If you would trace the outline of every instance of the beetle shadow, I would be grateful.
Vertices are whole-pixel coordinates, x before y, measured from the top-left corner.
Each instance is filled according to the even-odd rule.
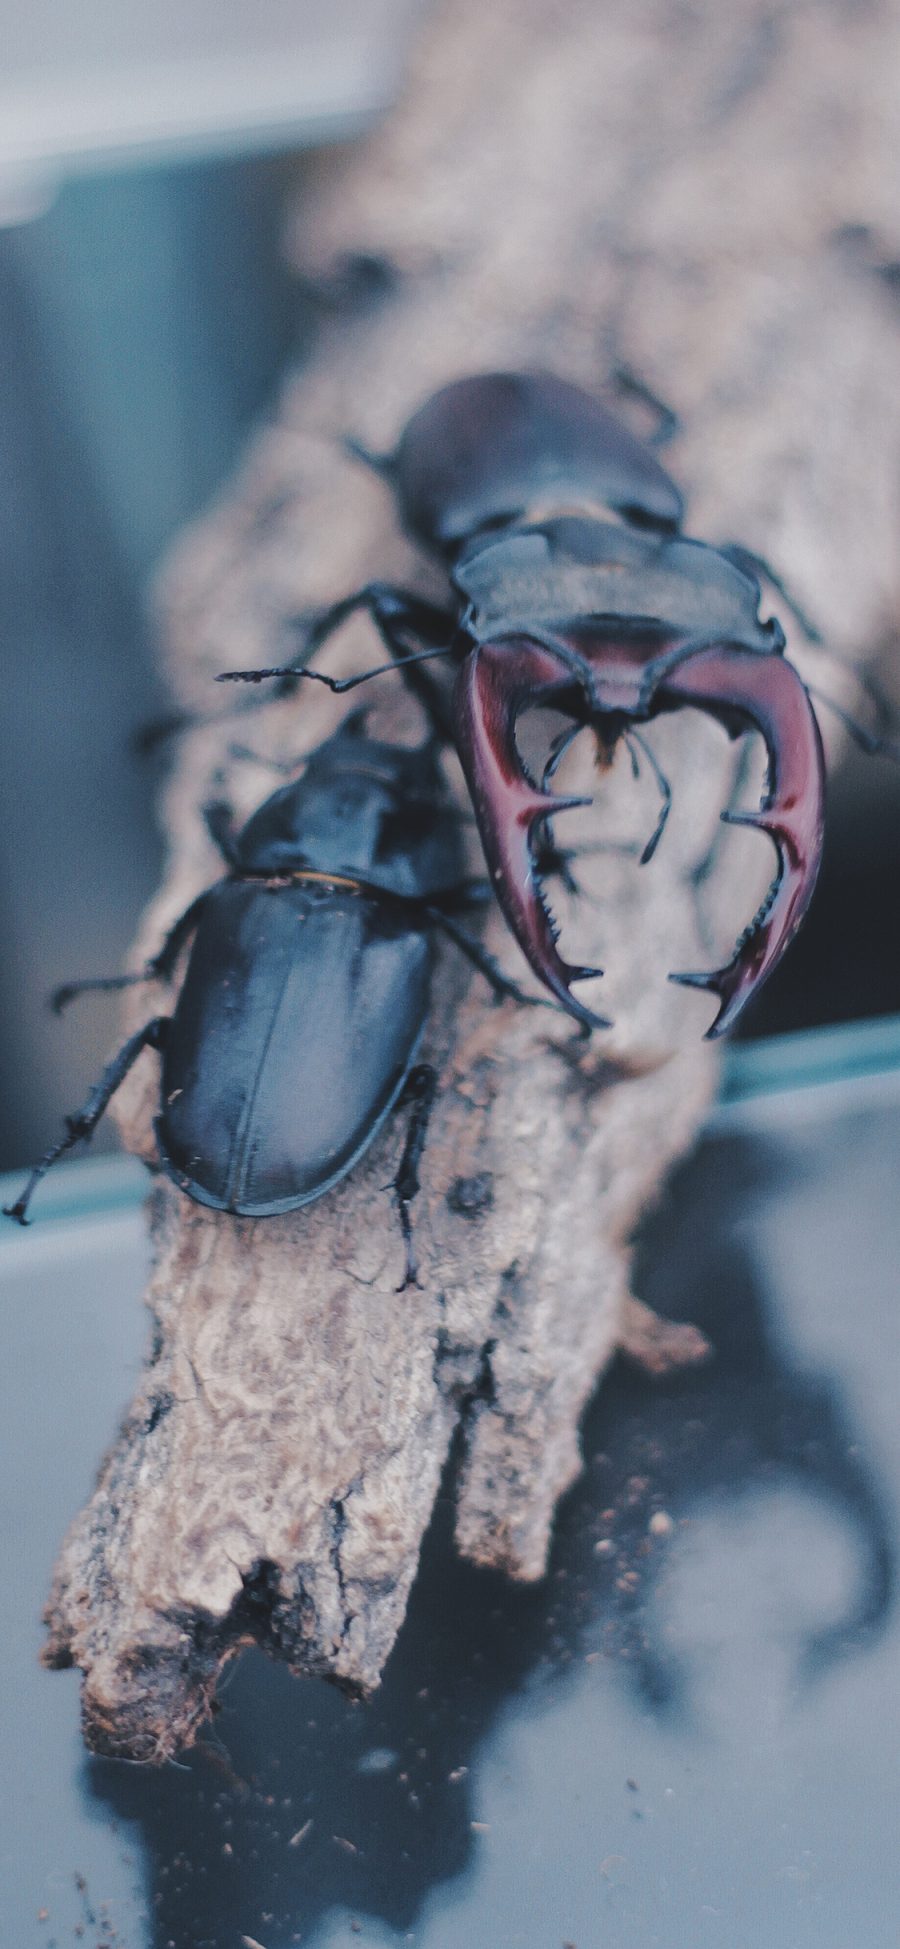
[[[544,1710],[590,1655],[613,1661],[614,1680],[659,1721],[693,1718],[687,1675],[662,1650],[659,1612],[664,1608],[666,1550],[648,1529],[653,1512],[664,1508],[673,1525],[712,1498],[727,1511],[751,1490],[801,1487],[854,1534],[861,1570],[843,1616],[829,1619],[796,1652],[807,1678],[871,1642],[890,1614],[894,1558],[882,1494],[848,1423],[838,1382],[787,1358],[740,1233],[755,1202],[784,1191],[784,1162],[769,1145],[721,1136],[706,1142],[676,1174],[639,1247],[636,1285],[644,1299],[703,1326],[716,1345],[710,1365],[652,1384],[619,1362],[588,1409],[582,1434],[586,1468],[560,1508],[548,1577],[538,1586],[522,1587],[459,1560],[452,1545],[452,1468],[438,1501],[408,1615],[379,1692],[369,1704],[353,1703],[322,1683],[296,1679],[257,1652],[243,1657],[224,1689],[215,1729],[181,1768],[158,1772],[97,1760],[84,1762],[88,1791],[107,1813],[136,1824],[142,1843],[153,1949],[226,1949],[242,1928],[264,1942],[309,1941],[335,1905],[403,1932],[413,1927],[428,1894],[474,1863],[472,1771],[502,1712]]]

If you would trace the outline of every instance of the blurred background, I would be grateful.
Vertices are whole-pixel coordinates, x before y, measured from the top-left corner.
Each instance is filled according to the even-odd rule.
[[[315,147],[352,138],[386,107],[397,88],[414,0],[278,0],[254,11],[195,5],[185,14],[97,7],[75,27],[45,2],[5,22],[6,57],[0,91],[0,644],[4,725],[0,815],[0,894],[4,949],[0,963],[0,1168],[14,1168],[36,1157],[84,1095],[115,1039],[114,1003],[90,998],[60,1023],[46,1009],[46,994],[66,978],[117,970],[160,869],[153,805],[162,760],[140,762],[130,746],[135,729],[167,706],[154,675],[147,595],[154,566],[174,532],[217,491],[288,361],[301,361],[311,328],[308,301],[283,262],[280,242],[287,191]],[[900,939],[895,891],[900,867],[900,771],[852,752],[833,782],[825,867],[808,926],[746,1024],[749,1036],[900,1010]],[[96,1148],[115,1143],[104,1124]]]
[[[208,0],[185,9],[96,4],[69,16],[40,0],[28,11],[2,6],[4,55],[0,92],[0,627],[4,759],[0,784],[0,1100],[0,1169],[19,1165],[44,1149],[64,1112],[78,1105],[116,1038],[114,1004],[90,1001],[61,1023],[46,1008],[47,993],[67,976],[117,969],[159,873],[160,847],[152,810],[160,769],[135,758],[133,731],[167,705],[154,677],[148,591],[154,565],[177,528],[206,503],[230,471],[253,419],[263,414],[287,359],[301,359],[309,317],[301,289],[282,263],[280,238],[286,193],[316,146],[352,139],[386,108],[397,89],[413,0],[269,0],[253,9]],[[96,1148],[114,1145],[113,1128],[103,1127]]]

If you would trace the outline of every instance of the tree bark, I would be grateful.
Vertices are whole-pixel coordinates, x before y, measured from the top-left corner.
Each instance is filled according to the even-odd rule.
[[[716,1081],[709,1000],[666,983],[666,969],[716,966],[753,910],[772,863],[759,836],[716,837],[734,777],[734,749],[712,724],[687,712],[652,733],[676,792],[670,830],[648,868],[617,847],[646,837],[657,812],[649,775],[636,785],[626,758],[598,777],[576,746],[596,807],[558,835],[613,844],[577,860],[581,898],[558,901],[577,958],[607,966],[602,1005],[616,1027],[585,1046],[561,1016],[501,1005],[448,949],[441,962],[427,1044],[442,1080],[414,1215],[422,1286],[398,1294],[403,1252],[386,1186],[403,1146],[399,1116],[338,1190],[304,1211],[256,1222],[208,1213],[160,1180],[154,1194],[153,1348],[133,1405],[62,1551],[49,1608],[48,1662],[82,1667],[85,1738],[95,1750],[161,1761],[196,1734],[223,1663],[250,1639],[293,1664],[365,1691],[375,1685],[402,1619],[422,1539],[455,1435],[458,1547],[520,1579],[543,1574],[554,1505],[579,1468],[578,1419],[617,1347],[657,1372],[707,1351],[696,1330],[659,1321],[629,1295],[629,1240],[637,1218],[699,1126]],[[870,659],[896,620],[900,429],[895,292],[878,268],[897,259],[899,9],[650,0],[637,9],[596,0],[447,0],[428,18],[400,108],[367,145],[323,158],[295,196],[289,246],[303,277],[320,277],[320,339],[218,506],[183,539],[162,580],[163,652],[174,699],[200,714],[223,703],[209,680],[223,668],[278,661],[284,620],[380,576],[432,591],[440,583],[401,536],[385,485],[340,445],[346,432],[383,451],[430,388],[470,370],[545,365],[594,389],[623,361],[681,413],[670,465],[690,495],[690,530],[712,540],[738,539],[772,558],[838,653]],[[273,787],[264,767],[232,756],[233,719],[186,736],[165,802],[170,870],[134,951],[137,966],[218,868],[200,815],[205,799],[227,795],[244,814]],[[343,714],[337,701],[310,685],[307,694],[250,711],[238,728],[261,757],[301,758]],[[119,1098],[124,1140],[150,1161],[158,1059],[147,1054]],[[419,737],[416,707],[389,678],[365,693],[378,734]],[[395,267],[379,298],[339,304],[345,254],[366,253]],[[846,678],[781,612],[803,673],[847,701]],[[344,631],[325,667],[346,673],[381,657],[368,625]],[[523,971],[497,919],[484,938],[511,974]],[[167,1005],[165,993],[131,994],[129,1028]]]

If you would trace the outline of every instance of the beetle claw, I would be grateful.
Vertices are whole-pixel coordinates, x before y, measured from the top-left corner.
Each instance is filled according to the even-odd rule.
[[[705,1039],[716,1039],[732,1027],[759,977],[748,980],[740,949],[727,967],[709,972],[671,972],[668,979],[677,984],[716,994],[720,1001],[720,1010],[705,1034]]]
[[[806,688],[793,666],[779,655],[764,655],[726,645],[695,653],[667,672],[655,701],[657,708],[672,709],[676,703],[693,703],[722,718],[730,729],[749,727],[763,734],[768,754],[768,787],[765,802],[757,812],[721,814],[726,823],[765,832],[773,841],[778,855],[778,872],[757,913],[737,944],[733,957],[725,967],[706,973],[679,973],[669,977],[682,985],[710,991],[720,997],[721,1009],[706,1035],[715,1039],[731,1027],[748,1001],[773,969],[802,922],[814,888],[821,855],[823,822],[824,760],[817,721]]]
[[[720,815],[721,821],[734,826],[767,832],[775,839],[782,829],[782,822],[774,811],[762,810],[752,813],[740,813],[725,809]]]
[[[571,686],[571,666],[542,645],[523,639],[506,639],[477,646],[464,660],[457,683],[458,745],[498,903],[521,949],[537,976],[568,1012],[586,1028],[608,1028],[610,1023],[577,1000],[570,990],[572,982],[596,977],[601,970],[566,963],[557,951],[554,921],[544,898],[534,838],[535,827],[562,812],[592,803],[584,796],[558,796],[537,786],[527,775],[515,739],[515,721],[520,704]]]
[[[716,994],[722,1003],[719,1012],[706,1034],[706,1039],[715,1039],[730,1026],[740,1004],[733,1004],[733,993],[726,993],[726,978],[735,966],[733,962],[728,968],[709,972],[696,971],[682,971],[669,973],[668,979],[678,985]]]
[[[723,813],[726,822],[766,832],[778,853],[778,873],[751,925],[744,932],[729,963],[718,971],[675,973],[674,981],[716,994],[722,1004],[708,1035],[719,1036],[732,1026],[749,999],[778,962],[803,919],[816,881],[822,846],[824,762],[817,721],[806,689],[795,668],[776,652],[763,654],[730,643],[695,651],[665,669],[649,701],[651,714],[693,704],[719,718],[733,735],[747,727],[763,734],[768,756],[768,789],[764,804],[755,813]],[[565,963],[557,951],[555,925],[544,898],[533,840],[535,825],[585,800],[557,797],[538,787],[526,774],[514,736],[518,709],[572,686],[570,665],[544,645],[525,638],[505,638],[476,646],[465,658],[458,681],[459,748],[497,898],[506,919],[535,973],[568,1011],[585,1026],[610,1026],[573,997],[572,984],[599,972]]]
[[[718,982],[717,972],[691,971],[669,972],[668,979],[672,982],[683,986],[705,990],[716,990]]]

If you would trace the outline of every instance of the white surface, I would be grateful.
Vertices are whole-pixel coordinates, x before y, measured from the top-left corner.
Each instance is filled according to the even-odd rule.
[[[235,0],[192,0],[188,8],[163,0],[150,9],[128,0],[92,0],[77,9],[39,0],[25,8],[0,0],[0,222],[31,214],[46,201],[63,174],[132,160],[303,145],[343,136],[387,105],[395,88],[404,42],[416,0],[259,0],[252,8]]]

